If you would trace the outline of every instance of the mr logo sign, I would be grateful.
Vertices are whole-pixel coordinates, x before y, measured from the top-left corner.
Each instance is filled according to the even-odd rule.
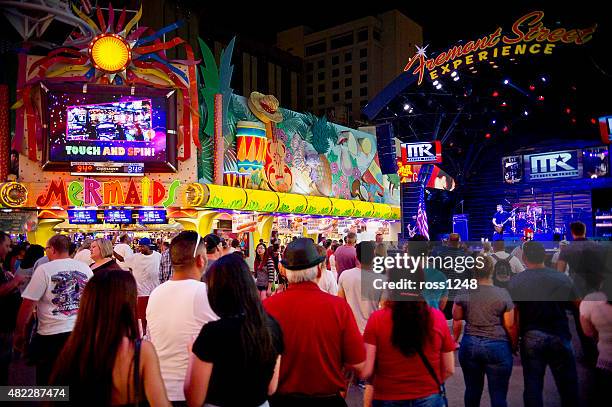
[[[580,170],[578,160],[578,150],[571,150],[569,151],[562,151],[532,155],[529,156],[530,175],[529,180],[535,180],[565,178],[580,177]]]
[[[440,141],[432,141],[434,142],[411,143],[403,143],[401,147],[402,164],[436,163],[442,162],[441,149],[441,145]]]

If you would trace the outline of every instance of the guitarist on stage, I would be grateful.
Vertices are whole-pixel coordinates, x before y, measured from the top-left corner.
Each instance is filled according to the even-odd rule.
[[[494,226],[495,231],[493,235],[493,241],[499,240],[503,240],[504,230],[506,224],[512,215],[508,212],[504,211],[502,204],[497,204],[497,211],[492,218],[492,222]]]

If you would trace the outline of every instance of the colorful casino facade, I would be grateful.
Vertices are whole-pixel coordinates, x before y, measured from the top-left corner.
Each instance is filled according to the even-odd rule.
[[[12,148],[19,152],[19,173],[7,178],[7,168],[2,168],[0,191],[1,215],[10,232],[42,245],[53,233],[86,233],[196,230],[202,234],[215,232],[249,242],[268,241],[272,235],[287,239],[299,234],[316,238],[322,235],[338,239],[351,229],[372,240],[376,232],[385,234],[387,240],[396,240],[399,229],[399,175],[382,175],[375,134],[366,131],[347,128],[329,122],[324,118],[283,109],[272,94],[235,95],[230,88],[233,40],[223,52],[218,64],[207,45],[200,40],[200,56],[180,37],[164,43],[162,35],[175,25],[156,31],[137,25],[141,12],[130,19],[121,14],[111,16],[105,11],[94,21],[74,10],[95,32],[94,38],[56,48],[45,55],[20,54],[15,130]],[[182,46],[188,58],[180,61],[167,60],[164,50]]]

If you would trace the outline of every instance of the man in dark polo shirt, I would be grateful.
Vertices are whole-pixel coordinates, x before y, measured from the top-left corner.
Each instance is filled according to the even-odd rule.
[[[569,225],[573,240],[569,245],[561,248],[557,265],[557,271],[564,272],[569,264],[569,274],[574,283],[577,293],[581,298],[592,292],[598,291],[601,283],[604,279],[606,272],[603,257],[604,254],[603,247],[596,242],[590,241],[586,238],[586,225],[581,222],[574,222]]]
[[[341,394],[345,391],[347,383],[342,367],[350,366],[360,375],[365,365],[365,346],[350,308],[344,299],[330,295],[320,290],[316,283],[321,274],[317,265],[325,260],[325,256],[319,255],[314,243],[311,239],[301,238],[289,243],[280,264],[285,270],[289,285],[286,291],[266,299],[263,304],[267,312],[277,320],[282,329],[285,348],[281,360],[279,383],[277,392],[271,399],[271,407],[326,407],[347,406]]]
[[[520,349],[524,380],[524,406],[543,406],[543,385],[546,367],[550,365],[561,400],[561,406],[578,406],[578,381],[574,354],[568,322],[567,311],[572,309],[578,303],[572,282],[566,275],[545,267],[544,262],[546,254],[543,244],[531,240],[523,245],[523,263],[528,267],[525,271],[512,277],[509,284],[509,291],[516,306],[515,315],[519,322],[521,340]]]

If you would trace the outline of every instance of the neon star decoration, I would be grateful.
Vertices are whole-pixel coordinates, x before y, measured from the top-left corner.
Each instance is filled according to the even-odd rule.
[[[426,50],[429,46],[429,44],[424,47],[420,47],[419,45],[415,45],[415,46],[417,49],[416,55],[421,56],[424,58],[427,58],[426,51]]]
[[[185,161],[191,154],[191,140],[200,149],[199,132],[199,112],[195,55],[191,47],[183,38],[176,37],[166,42],[162,39],[164,35],[182,26],[183,22],[176,22],[157,31],[147,27],[135,28],[142,15],[142,5],[134,16],[126,23],[127,15],[125,7],[116,20],[114,8],[109,4],[106,20],[100,7],[95,12],[96,22],[77,8],[73,2],[72,9],[75,15],[91,28],[94,34],[93,38],[80,38],[53,50],[46,56],[35,61],[26,72],[27,58],[20,60],[21,85],[18,89],[20,99],[15,106],[18,110],[18,122],[28,118],[26,125],[28,136],[28,157],[36,162],[37,138],[31,136],[40,131],[42,124],[34,109],[34,104],[30,97],[32,87],[42,82],[77,82],[126,86],[145,86],[178,89],[183,113],[179,118],[179,140],[183,140],[183,156],[178,159]],[[186,60],[169,60],[165,51],[181,46],[185,49]],[[13,148],[22,151],[23,135],[21,131],[22,138],[17,138]],[[32,118],[37,117],[37,124]]]

